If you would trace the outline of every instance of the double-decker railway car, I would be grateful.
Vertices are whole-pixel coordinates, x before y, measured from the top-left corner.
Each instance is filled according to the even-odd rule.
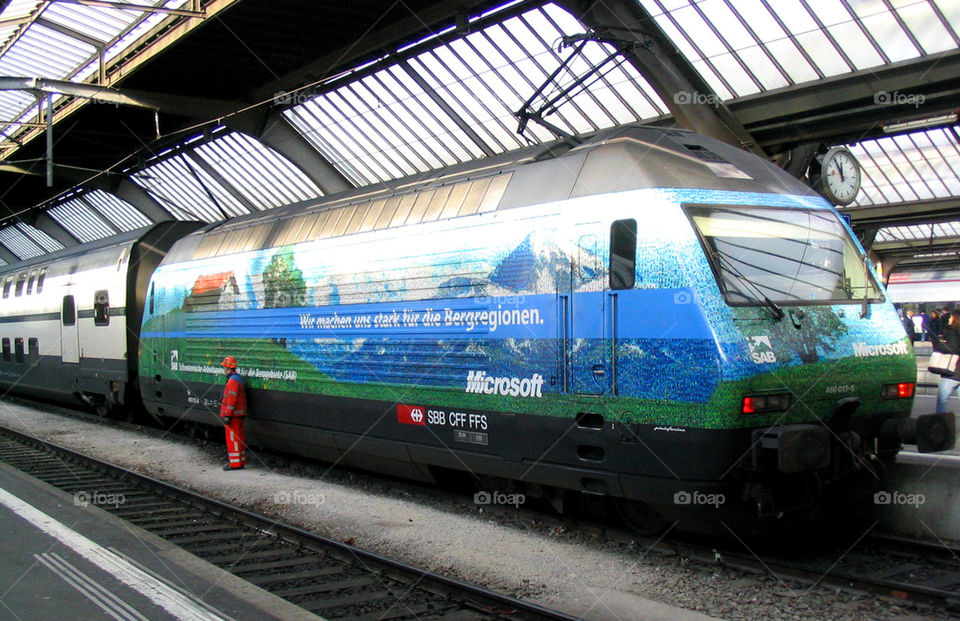
[[[150,280],[141,335],[140,380],[145,406],[154,415],[214,424],[223,356],[236,356],[249,387],[248,441],[317,458],[427,480],[450,470],[511,480],[555,500],[569,490],[612,497],[639,526],[655,528],[665,516],[699,516],[715,523],[722,512],[755,519],[810,518],[874,493],[878,464],[893,457],[903,439],[937,451],[953,445],[953,415],[933,415],[909,422],[916,368],[913,351],[862,250],[834,209],[799,180],[743,151],[685,131],[632,127],[614,130],[556,156],[541,148],[335,197],[304,209],[275,210],[193,233],[174,245]]]
[[[40,398],[67,401],[79,399],[105,413],[111,406],[128,405],[130,389],[137,400],[137,350],[143,304],[150,276],[167,248],[188,232],[196,229],[199,224],[166,222],[101,241],[64,250],[0,269],[2,292],[0,299],[0,386],[3,390]]]

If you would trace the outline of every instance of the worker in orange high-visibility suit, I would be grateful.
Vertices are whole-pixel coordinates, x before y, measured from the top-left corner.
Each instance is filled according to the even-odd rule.
[[[224,467],[225,471],[244,469],[246,460],[246,447],[243,426],[247,410],[244,380],[237,372],[237,360],[232,356],[226,356],[222,362],[227,378],[221,401],[220,414],[221,419],[225,424],[225,431],[228,459],[229,463]]]

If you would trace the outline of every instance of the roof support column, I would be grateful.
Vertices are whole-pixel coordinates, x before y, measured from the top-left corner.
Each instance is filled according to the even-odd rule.
[[[748,149],[761,156],[765,155],[753,139],[689,62],[676,48],[636,0],[607,0],[600,2],[589,0],[560,0],[559,3],[566,7],[601,37],[616,42],[636,43],[637,45],[620,46],[623,54],[650,83],[680,126],[731,144]]]
[[[30,224],[39,230],[45,233],[60,243],[67,248],[73,246],[78,245],[79,241],[66,229],[44,212],[41,212],[36,215],[36,219]]]
[[[355,188],[353,184],[345,177],[305,139],[274,108],[264,113],[254,111],[229,118],[225,124],[231,129],[249,134],[287,158],[315,183],[319,186],[324,195],[327,195]]]
[[[90,187],[96,187],[113,194],[134,206],[149,219],[154,222],[173,220],[173,216],[158,202],[151,197],[145,190],[127,178],[123,178],[115,182],[106,181],[102,175],[86,185]]]
[[[21,262],[21,258],[14,254],[4,245],[0,242],[0,259],[4,260],[9,265],[15,264]]]

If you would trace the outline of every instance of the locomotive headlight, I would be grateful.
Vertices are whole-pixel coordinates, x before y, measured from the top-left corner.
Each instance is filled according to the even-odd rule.
[[[768,395],[746,396],[743,398],[742,413],[747,414],[783,411],[789,409],[791,397],[790,393],[782,393],[780,394]]]
[[[887,399],[892,399],[909,398],[914,396],[915,384],[911,382],[904,383],[890,384],[882,386],[882,398]]]

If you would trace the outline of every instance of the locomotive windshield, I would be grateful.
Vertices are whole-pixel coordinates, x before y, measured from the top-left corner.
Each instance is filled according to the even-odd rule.
[[[830,211],[792,208],[712,206],[685,206],[706,251],[727,302],[733,305],[820,303],[849,303],[882,300],[882,295],[869,271],[864,258],[838,217]]]

